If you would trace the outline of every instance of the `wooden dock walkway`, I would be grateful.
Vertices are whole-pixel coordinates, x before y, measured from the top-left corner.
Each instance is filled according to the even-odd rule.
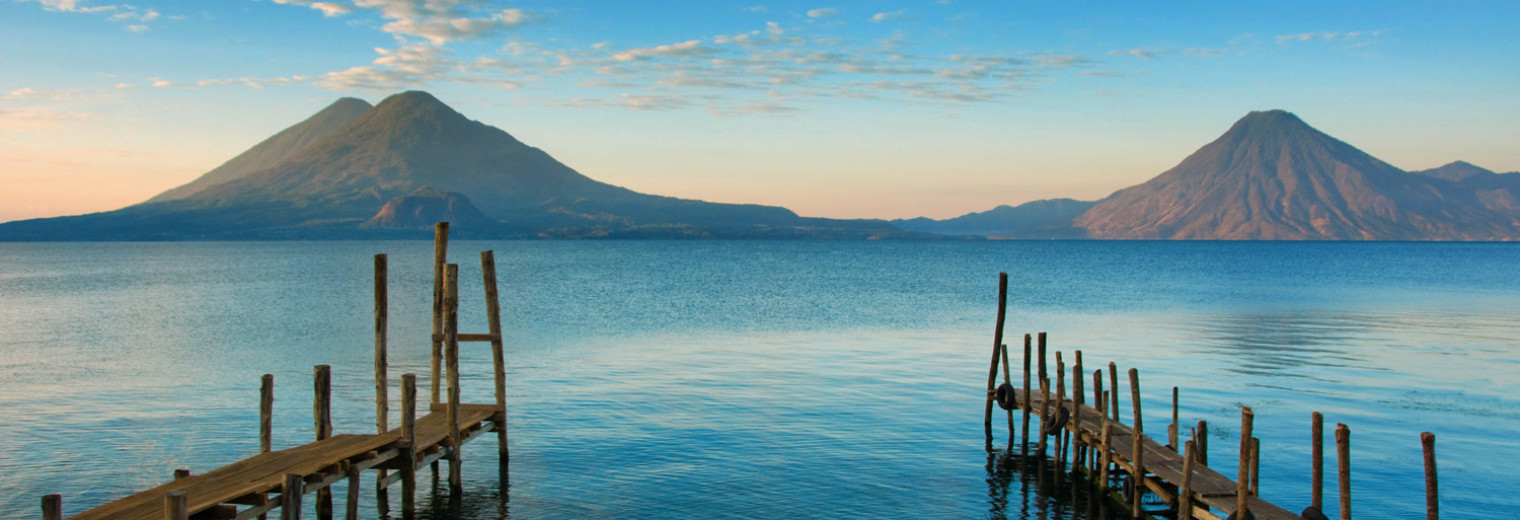
[[[417,376],[405,373],[401,379],[401,426],[392,428],[389,424],[391,381],[387,378],[388,276],[386,255],[375,256],[375,350],[376,434],[333,434],[331,416],[331,368],[324,364],[314,368],[314,442],[282,450],[272,450],[273,375],[263,375],[260,405],[260,454],[199,474],[177,469],[172,481],[67,517],[73,520],[246,520],[265,517],[277,508],[283,520],[296,520],[301,516],[303,495],[315,494],[318,519],[333,518],[331,485],[348,480],[347,519],[357,519],[362,472],[374,470],[379,493],[398,482],[402,483],[402,509],[409,512],[414,506],[417,470],[430,466],[437,472],[439,460],[448,460],[450,490],[457,493],[462,489],[461,447],[488,431],[497,433],[499,464],[504,471],[509,463],[504,358],[493,252],[480,253],[490,332],[466,335],[458,331],[458,265],[446,263],[448,223],[438,223],[435,238],[433,335],[431,342],[431,396],[425,416],[417,417]],[[459,347],[461,342],[489,342],[493,353],[495,404],[462,404],[459,377]],[[64,519],[61,495],[42,497],[43,520]]]
[[[1100,494],[1117,497],[1136,519],[1156,516],[1186,520],[1222,520],[1240,518],[1263,520],[1328,520],[1324,507],[1323,416],[1316,412],[1311,416],[1311,502],[1299,515],[1259,497],[1260,440],[1252,436],[1254,415],[1249,407],[1242,407],[1237,474],[1233,479],[1208,467],[1208,424],[1202,420],[1190,429],[1178,423],[1178,388],[1172,388],[1172,406],[1165,444],[1144,433],[1138,369],[1128,369],[1128,386],[1133,412],[1128,426],[1120,421],[1120,372],[1114,362],[1091,373],[1091,393],[1089,397],[1081,350],[1075,351],[1069,374],[1061,352],[1055,352],[1055,372],[1048,371],[1046,333],[1039,333],[1034,348],[1031,335],[1024,334],[1022,388],[1014,388],[1008,346],[1003,343],[1007,298],[1007,273],[999,279],[999,303],[986,399],[985,429],[988,451],[992,453],[994,406],[1008,410],[1009,446],[1029,455],[1031,424],[1038,422],[1034,456],[1044,459],[1049,448],[1051,461],[1058,470],[1086,476]],[[1340,423],[1334,435],[1339,518],[1350,520],[1350,430]],[[1433,435],[1425,431],[1420,437],[1425,455],[1427,520],[1438,520],[1439,503]],[[1147,511],[1145,497],[1148,493],[1165,505],[1165,509]],[[1022,442],[1015,443],[1015,412],[1022,416]],[[1000,368],[1003,381],[998,385]]]

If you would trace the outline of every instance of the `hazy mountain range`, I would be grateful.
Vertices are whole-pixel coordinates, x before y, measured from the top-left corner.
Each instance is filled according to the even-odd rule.
[[[132,206],[104,213],[0,223],[0,240],[152,240],[378,238],[426,236],[435,220],[452,220],[457,236],[483,238],[681,237],[700,238],[914,238],[958,236],[1018,238],[1406,240],[1514,240],[1520,236],[1520,173],[1498,174],[1460,161],[1422,172],[1405,172],[1316,130],[1285,111],[1253,112],[1175,167],[1148,181],[1095,202],[1054,198],[942,220],[921,218],[895,221],[804,218],[782,207],[713,203],[640,193],[592,180],[499,129],[468,119],[425,92],[404,92],[374,105],[346,97],[299,123],[276,134],[193,181]]]

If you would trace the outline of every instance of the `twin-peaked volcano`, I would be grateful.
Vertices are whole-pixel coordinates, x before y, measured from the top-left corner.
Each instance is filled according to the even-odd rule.
[[[1074,220],[1094,238],[1318,240],[1502,240],[1520,238],[1520,214],[1500,195],[1482,196],[1473,187],[1451,180],[1405,172],[1307,125],[1291,113],[1275,110],[1248,114],[1224,134],[1171,169],[1145,183],[1116,192]]]
[[[457,218],[472,225],[456,227],[467,236],[502,237],[551,236],[802,236],[865,237],[898,232],[881,221],[852,221],[802,218],[782,207],[713,203],[643,194],[590,179],[500,129],[469,119],[423,91],[394,94],[373,107],[358,99],[343,98],[310,118],[275,135],[200,178],[137,205],[112,212],[0,224],[0,239],[45,240],[302,238],[341,238],[396,235],[397,230],[424,231],[432,227],[420,217]]]

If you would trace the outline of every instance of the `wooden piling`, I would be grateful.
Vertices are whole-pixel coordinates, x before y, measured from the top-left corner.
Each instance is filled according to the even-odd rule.
[[[1040,332],[1037,336],[1037,349],[1039,365],[1037,369],[1038,373],[1038,379],[1042,381],[1048,379],[1046,350],[1047,344],[1047,332]]]
[[[1339,483],[1341,520],[1351,520],[1351,500],[1350,465],[1350,435],[1349,428],[1344,423],[1338,423],[1335,435],[1337,446],[1338,472],[1338,479]]]
[[[1192,495],[1192,476],[1195,465],[1196,457],[1195,442],[1189,439],[1184,448],[1183,473],[1179,489],[1177,515],[1178,520],[1192,520],[1193,516]]]
[[[62,507],[62,499],[61,494],[50,494],[42,497],[41,502],[42,516],[43,520],[63,520]]]
[[[314,368],[314,410],[315,436],[317,441],[324,440],[332,436],[331,405],[331,369],[329,365],[319,365]],[[332,520],[332,498],[331,489],[325,487],[317,490],[316,495],[316,501],[317,519],[322,520]]]
[[[1318,412],[1313,412],[1311,416],[1311,507],[1323,512],[1322,496],[1323,482],[1323,416]]]
[[[1093,408],[1098,412],[1100,419],[1106,417],[1105,407],[1106,399],[1102,381],[1102,370],[1098,369],[1093,372],[1094,389],[1093,400]],[[1098,467],[1096,465],[1099,458],[1096,453],[1091,458],[1092,469],[1095,474]],[[1106,450],[1109,448],[1104,443],[1100,448]]]
[[[1249,447],[1252,436],[1253,422],[1254,415],[1250,407],[1242,407],[1241,439],[1236,494],[1236,509],[1235,518],[1245,520],[1249,511],[1248,499],[1250,494],[1248,487],[1250,464]]]
[[[1172,416],[1172,421],[1168,431],[1169,439],[1168,447],[1175,452],[1179,449],[1178,439],[1179,437],[1179,414],[1178,410],[1179,406],[1179,388],[1175,386],[1172,389],[1172,404],[1171,408]]]
[[[1120,419],[1119,414],[1119,399],[1118,394],[1117,365],[1113,362],[1109,362],[1110,390],[1111,405],[1109,409],[1113,420],[1117,421]]]
[[[493,250],[481,251],[483,283],[487,314],[493,361],[494,388],[497,406],[501,415],[497,428],[499,463],[502,467],[506,467],[510,459],[507,422],[504,340],[501,323],[496,269]]]
[[[448,399],[446,414],[450,442],[449,461],[449,483],[452,491],[462,490],[461,454],[462,448],[462,438],[459,426],[460,382],[459,374],[458,329],[458,265],[449,263],[446,276],[445,303],[447,315],[445,323],[445,354],[447,366],[448,390]]]
[[[179,480],[190,477],[191,473],[189,469],[185,468],[178,468],[173,471],[173,480]]]
[[[434,295],[431,361],[431,404],[436,405],[441,403],[441,393],[443,345],[443,338],[444,305],[443,303],[449,222],[436,222],[435,227],[434,286]]]
[[[1027,332],[1024,336],[1023,361],[1023,391],[1020,406],[1022,413],[1021,428],[1022,432],[1021,453],[1027,450],[1031,412],[1030,397],[1032,396],[1031,389],[1031,347],[1032,337]]]
[[[1011,386],[1010,364],[1008,353],[1008,346],[1005,344],[1000,345],[1002,371],[1003,373],[1003,383]],[[1014,441],[1015,429],[1012,409],[1007,409],[1007,414],[1009,441],[1010,446]]]
[[[1041,402],[1039,437],[1037,445],[1037,453],[1042,458],[1046,455],[1047,437],[1045,430],[1050,420],[1050,383],[1048,379],[1041,378],[1040,383],[1042,397]]]
[[[1080,438],[1081,412],[1083,405],[1083,395],[1085,386],[1083,383],[1080,351],[1077,351],[1077,364],[1072,367],[1073,395],[1071,403],[1071,421],[1074,426],[1073,443],[1076,447],[1076,453],[1072,460],[1073,471],[1085,461],[1083,447],[1085,445]]]
[[[416,470],[417,464],[416,455],[416,375],[408,373],[402,375],[402,440],[405,446],[400,453],[404,463],[400,468],[402,481],[402,506],[404,513],[413,510],[416,491]]]
[[[1427,520],[1439,520],[1439,505],[1437,471],[1435,452],[1435,435],[1430,432],[1421,432],[1421,439],[1424,458],[1426,493]]]
[[[1065,364],[1061,354],[1058,350],[1055,354],[1056,364],[1056,399],[1049,418],[1054,422],[1065,402]],[[1066,430],[1062,429],[1053,432],[1054,441],[1053,458],[1058,469],[1064,465],[1065,457],[1064,434]],[[1047,429],[1046,425],[1042,423],[1042,430]]]
[[[1110,491],[1110,486],[1109,475],[1113,451],[1111,443],[1111,426],[1112,422],[1106,414],[1102,415],[1101,440],[1103,448],[1101,458],[1101,462],[1098,481],[1101,493],[1106,494]]]
[[[1206,421],[1200,420],[1196,426],[1196,437],[1195,441],[1198,451],[1197,464],[1207,466],[1208,456],[1208,426]]]
[[[1253,496],[1260,496],[1259,484],[1260,454],[1260,438],[1252,437],[1250,443],[1250,482],[1249,486],[1250,492]]]
[[[389,400],[388,402],[387,347],[388,312],[388,276],[387,255],[378,253],[374,258],[374,290],[375,350],[374,362],[375,366],[376,412],[376,420],[377,432],[382,434],[389,431],[388,420]]]
[[[1134,470],[1132,477],[1134,485],[1133,502],[1133,517],[1138,519],[1146,516],[1142,507],[1142,499],[1145,489],[1145,470],[1143,462],[1143,435],[1140,391],[1138,371],[1135,367],[1128,371],[1129,376],[1134,416],[1132,428],[1133,432],[1133,454],[1132,463]]]
[[[260,428],[259,432],[260,448],[260,453],[265,453],[272,450],[272,416],[274,396],[273,390],[274,379],[272,374],[265,374],[261,377],[260,400]]]
[[[345,518],[347,520],[358,520],[359,516],[360,490],[361,471],[356,467],[351,466],[347,471],[347,481],[348,479]]]
[[[189,520],[189,515],[187,498],[184,491],[178,490],[166,492],[164,499],[164,516],[165,520]]]
[[[299,520],[301,515],[301,498],[304,492],[304,481],[300,474],[290,473],[284,475],[284,482],[281,491],[281,520]]]

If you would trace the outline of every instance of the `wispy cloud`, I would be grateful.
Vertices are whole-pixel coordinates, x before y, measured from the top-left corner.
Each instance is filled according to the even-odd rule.
[[[335,17],[350,13],[354,9],[346,5],[332,2],[305,0],[269,0],[275,3],[280,4],[308,7],[320,11],[324,17]]]
[[[14,0],[18,2],[35,2],[41,5],[46,11],[75,13],[98,14],[105,15],[108,21],[129,24],[124,26],[127,30],[134,32],[144,32],[150,28],[144,23],[155,20],[161,17],[161,13],[153,9],[141,9],[129,4],[94,4],[88,0]]]
[[[839,12],[837,8],[823,8],[813,9],[806,12],[806,16],[810,18],[826,18],[836,16]]]
[[[1116,56],[1125,55],[1134,57],[1139,59],[1148,60],[1156,58],[1162,52],[1160,51],[1137,49],[1132,49],[1128,50],[1111,50],[1106,54]]]
[[[1383,31],[1377,31],[1322,32],[1310,32],[1277,36],[1276,40],[1279,44],[1295,42],[1322,41],[1351,41],[1366,38],[1374,38],[1382,35]]]
[[[906,10],[896,10],[898,11],[884,12],[880,12],[875,14],[869,18],[869,21],[877,23],[892,20],[900,20],[906,18],[907,15]]]
[[[701,40],[690,40],[682,42],[647,48],[638,48],[630,49],[614,54],[614,58],[619,61],[628,61],[653,57],[692,56],[713,53],[714,49],[700,46]]]

